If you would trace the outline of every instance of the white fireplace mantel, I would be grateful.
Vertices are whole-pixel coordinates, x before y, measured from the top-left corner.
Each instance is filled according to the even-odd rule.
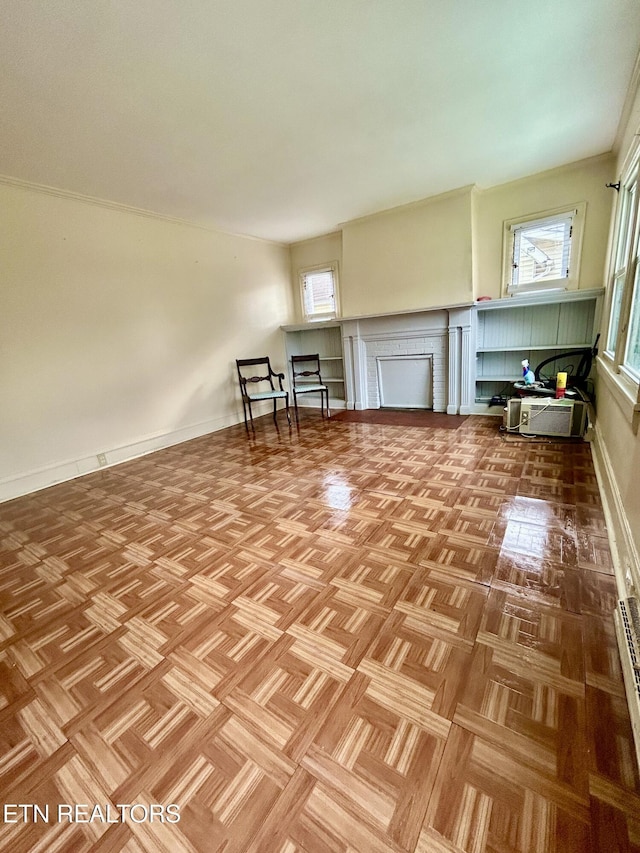
[[[455,414],[471,414],[474,395],[471,353],[472,304],[467,304],[378,315],[372,315],[339,320],[342,329],[347,408],[361,410],[381,407],[380,397],[378,359],[405,356],[427,356],[431,359],[433,382],[433,410]]]

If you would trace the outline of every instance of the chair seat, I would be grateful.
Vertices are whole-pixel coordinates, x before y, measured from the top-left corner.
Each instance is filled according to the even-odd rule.
[[[295,393],[303,393],[309,391],[328,391],[327,386],[320,384],[302,384],[294,387]]]
[[[266,392],[260,392],[253,394],[247,394],[248,398],[253,401],[260,400],[274,399],[285,398],[287,393],[283,391],[268,391]]]

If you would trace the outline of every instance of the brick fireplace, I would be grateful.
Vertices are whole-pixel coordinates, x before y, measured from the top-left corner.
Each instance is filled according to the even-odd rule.
[[[471,372],[471,306],[458,306],[442,309],[365,317],[342,321],[342,327],[347,397],[347,407],[358,410],[375,409],[388,404],[387,399],[394,398],[400,400],[404,397],[418,401],[417,407],[429,407],[420,404],[420,400],[431,400],[433,410],[453,414],[470,414],[472,405],[473,387]],[[430,364],[430,396],[418,394],[412,397],[406,394],[392,395],[382,393],[381,384],[384,380],[385,372],[381,361],[406,359],[409,370],[414,362],[416,382],[425,382],[419,361],[428,359]]]

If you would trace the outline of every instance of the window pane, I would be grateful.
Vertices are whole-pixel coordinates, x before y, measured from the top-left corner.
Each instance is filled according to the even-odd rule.
[[[615,353],[616,343],[619,328],[620,314],[624,284],[624,272],[614,279],[610,318],[607,341],[607,351]]]
[[[635,372],[640,375],[640,280],[640,265],[637,265],[634,286],[634,293],[630,319],[629,335],[627,341],[627,351],[625,361],[625,365]]]
[[[616,272],[626,265],[629,242],[631,234],[630,221],[630,216],[635,195],[636,187],[635,183],[630,187],[628,186],[620,188],[623,195],[621,199],[621,205],[615,267]]]
[[[335,295],[333,270],[323,270],[305,274],[304,279],[304,307],[306,316],[335,314]]]
[[[558,220],[518,228],[514,236],[514,265],[513,284],[520,286],[531,283],[555,280],[568,277],[569,272],[571,221],[567,219]]]

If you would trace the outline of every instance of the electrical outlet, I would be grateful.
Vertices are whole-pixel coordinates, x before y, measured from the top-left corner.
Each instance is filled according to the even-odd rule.
[[[107,459],[105,454],[100,452],[97,456],[97,458],[99,466],[106,466],[107,464]]]

